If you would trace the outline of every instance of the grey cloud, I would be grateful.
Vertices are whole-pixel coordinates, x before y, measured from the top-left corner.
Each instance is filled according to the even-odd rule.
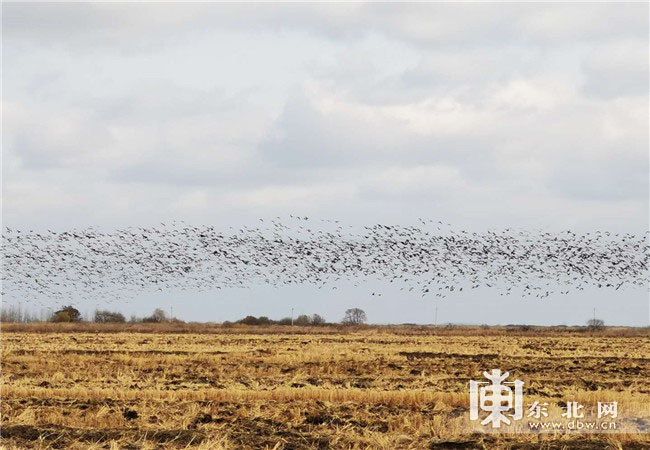
[[[66,67],[49,67],[24,85],[41,87],[12,89],[12,101],[27,109],[22,121],[9,120],[5,138],[12,158],[23,162],[20,170],[6,173],[27,183],[43,169],[53,169],[74,179],[76,171],[88,171],[96,179],[98,196],[109,198],[113,189],[123,194],[138,185],[138,202],[151,197],[163,212],[167,206],[154,193],[164,189],[180,193],[207,190],[231,192],[233,198],[273,186],[281,193],[315,186],[324,205],[328,186],[341,186],[350,203],[339,211],[350,216],[370,209],[376,200],[387,210],[443,202],[449,216],[463,209],[496,207],[499,202],[512,206],[511,217],[525,216],[526,198],[543,192],[556,200],[579,204],[597,199],[611,203],[648,198],[644,180],[646,133],[614,103],[619,96],[644,96],[642,74],[628,56],[617,61],[604,56],[631,42],[645,42],[636,6],[602,5],[412,5],[288,5],[146,4],[52,4],[29,6],[6,4],[3,20],[13,63],[7,70],[21,71],[21,63],[39,64],[36,58],[64,55]],[[179,80],[161,70],[160,80],[129,72],[134,61],[149,61],[149,54],[164,58],[168,44],[178,51],[196,51],[191,42],[215,32],[263,38],[263,33],[275,33],[288,42],[283,61],[297,59],[296,65],[273,73],[282,80],[269,80],[267,68],[251,59],[244,84],[230,77],[198,82],[181,71]],[[118,82],[96,87],[75,70],[77,60],[85,69],[96,63],[125,66]],[[203,47],[193,60],[198,70],[210,63],[209,73],[218,73],[220,56]],[[563,156],[558,148],[577,154],[582,148],[592,148],[599,157]],[[608,121],[616,124],[605,144],[603,128]],[[498,193],[489,204],[477,192]],[[616,160],[617,148],[630,155],[629,160]],[[307,34],[312,37],[309,48],[298,45]],[[94,208],[85,197],[77,208]],[[32,46],[37,52],[20,51],[22,45]],[[338,201],[331,201],[330,210],[337,214]],[[581,91],[578,77],[582,74],[586,79]],[[408,180],[409,174],[422,185],[416,186]],[[436,171],[447,167],[454,176]],[[54,119],[66,119],[66,127]]]
[[[245,166],[235,166],[218,162],[198,164],[194,161],[180,155],[175,156],[166,156],[151,158],[144,162],[122,166],[111,171],[108,180],[115,183],[138,183],[164,185],[189,186],[201,186],[223,188],[238,188],[285,182],[296,176],[294,172],[281,174],[276,171],[270,171],[269,167],[253,162],[249,163]]]
[[[614,151],[604,157],[586,154],[580,159],[570,152],[565,156],[553,162],[551,170],[552,174],[547,181],[547,188],[561,196],[580,200],[597,201],[647,201],[650,184],[649,179],[650,165],[647,157],[643,158],[643,152],[639,151],[636,157]]]
[[[186,39],[188,34],[201,34],[220,29],[239,30],[251,30],[277,32],[293,28],[301,29],[314,26],[316,30],[325,30],[331,37],[357,34],[351,26],[359,18],[350,13],[357,6],[351,5],[341,5],[335,8],[327,5],[283,5],[259,4],[253,9],[244,5],[197,3],[134,3],[130,4],[108,3],[82,3],[14,4],[10,3],[3,6],[3,27],[7,37],[28,42],[35,42],[41,45],[72,45],[78,48],[102,46],[112,46],[125,52],[144,51]]]
[[[200,158],[201,164],[193,163],[197,171],[212,169],[228,171],[235,161],[224,160],[223,155],[242,153],[255,142],[254,131],[248,126],[254,117],[259,117],[261,113],[249,104],[245,92],[227,96],[218,90],[209,91],[179,87],[173,83],[155,80],[147,84],[136,84],[127,91],[105,96],[98,95],[93,98],[71,98],[66,96],[67,104],[54,97],[58,104],[39,107],[37,102],[22,103],[22,111],[8,111],[10,126],[6,134],[7,149],[15,154],[25,169],[102,167],[112,173],[123,170],[124,174],[114,176],[115,179],[129,179],[130,174],[146,174],[143,168],[149,167],[153,173],[157,167],[163,174],[143,176],[164,180],[183,179],[182,168],[189,170],[192,166],[191,158]],[[169,167],[170,171],[160,170],[161,165]],[[175,168],[180,172],[176,175],[170,174]]]
[[[6,151],[14,153],[20,160],[24,168],[34,170],[65,167],[80,167],[96,164],[98,154],[107,149],[113,143],[113,139],[105,124],[91,120],[75,112],[68,114],[62,114],[54,119],[45,114],[35,114],[21,120],[19,128],[10,130],[7,134]]]
[[[522,9],[526,11],[517,22],[516,27],[522,35],[533,41],[560,44],[568,42],[585,41],[589,40],[601,42],[613,39],[622,39],[626,37],[647,38],[649,5],[645,3],[588,3],[568,2],[555,4],[549,3],[538,4],[538,8],[528,9],[528,5],[522,4],[517,5]]]
[[[598,48],[582,63],[582,70],[585,77],[584,90],[589,96],[607,99],[624,96],[642,96],[647,97],[649,92],[649,83],[650,47],[647,39],[632,41],[624,41]]]
[[[358,39],[373,33],[382,34],[418,45],[433,46],[443,43],[458,45],[488,46],[498,43],[584,39],[595,40],[619,38],[623,35],[647,37],[647,4],[484,4],[256,4],[253,9],[247,4],[143,3],[68,3],[30,4],[8,3],[3,6],[3,31],[10,40],[15,38],[50,45],[66,42],[81,47],[112,45],[126,52],[142,50],[172,43],[184,34],[220,29],[279,32],[299,30],[333,39]]]
[[[384,164],[392,162],[411,164],[444,161],[475,163],[491,153],[489,147],[480,143],[476,137],[468,136],[459,136],[452,138],[444,138],[420,137],[404,130],[404,124],[397,120],[392,123],[388,120],[372,122],[350,115],[326,114],[318,111],[307,97],[296,92],[287,103],[270,136],[260,144],[259,151],[263,157],[277,166],[297,168],[311,167],[322,168],[355,167],[370,164]]]
[[[98,120],[113,122],[151,122],[176,118],[191,118],[207,114],[213,116],[224,115],[237,110],[246,100],[245,96],[228,96],[221,90],[216,88],[207,90],[185,88],[169,81],[155,79],[134,83],[125,91],[107,98],[100,96],[80,101]]]

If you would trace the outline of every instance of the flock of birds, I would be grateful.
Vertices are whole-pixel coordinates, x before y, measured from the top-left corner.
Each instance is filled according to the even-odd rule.
[[[3,234],[3,295],[35,302],[67,300],[72,297],[111,300],[131,297],[143,290],[214,290],[265,283],[275,286],[310,282],[318,288],[336,289],[344,279],[357,284],[369,278],[379,278],[421,296],[446,297],[452,293],[484,286],[499,290],[502,295],[514,294],[544,298],[555,293],[564,294],[590,286],[617,290],[627,286],[647,286],[650,248],[647,242],[648,235],[622,234],[597,231],[581,234],[570,231],[555,233],[506,229],[500,231],[472,232],[454,229],[439,221],[421,220],[417,227],[379,224],[357,228],[341,225],[338,221],[320,220],[291,216],[290,221],[261,219],[258,226],[220,231],[211,226],[194,226],[176,223],[144,228],[136,227],[103,232],[93,228],[39,232],[6,228]]]

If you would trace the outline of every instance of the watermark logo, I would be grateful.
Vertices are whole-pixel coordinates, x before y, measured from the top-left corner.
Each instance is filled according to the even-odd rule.
[[[536,400],[531,403],[524,403],[523,387],[525,382],[517,379],[509,380],[510,372],[502,373],[500,369],[493,369],[489,372],[483,372],[484,380],[470,380],[470,421],[481,421],[474,426],[483,431],[500,431],[507,427],[507,432],[550,432],[559,431],[570,432],[574,431],[587,432],[637,432],[648,427],[650,420],[642,417],[636,417],[626,421],[629,426],[621,429],[615,419],[619,418],[619,403],[615,401],[598,401],[584,405],[577,401],[552,401]]]
[[[548,402],[541,404],[536,400],[529,408],[529,413],[526,417],[532,417],[536,419],[540,419],[543,417],[548,417]]]
[[[618,404],[615,400],[610,402],[598,402],[598,418],[601,418],[605,416],[609,416],[614,419],[618,417]]]
[[[523,414],[523,396],[522,389],[524,382],[519,380],[511,381],[504,381],[509,375],[509,371],[502,374],[500,369],[492,369],[492,373],[484,372],[483,374],[488,381],[478,381],[470,380],[470,420],[479,420],[479,409],[490,414],[480,424],[485,425],[491,423],[493,428],[500,428],[502,422],[509,425],[511,422],[510,418],[517,420],[521,419]],[[512,414],[509,413],[514,410]]]

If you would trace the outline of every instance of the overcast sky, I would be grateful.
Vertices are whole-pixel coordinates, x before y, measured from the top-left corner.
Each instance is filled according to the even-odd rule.
[[[68,3],[2,4],[3,45],[3,221],[8,227],[61,229],[92,225],[107,229],[175,220],[226,227],[260,218],[298,214],[353,223],[415,223],[417,218],[441,219],[463,228],[607,229],[638,232],[648,230],[648,54],[648,3],[549,4],[274,4]],[[171,306],[184,319],[231,320],[245,314],[287,315],[291,307],[338,321],[347,306],[363,306],[372,322],[431,322],[432,304],[395,292],[375,301],[366,289],[343,288],[336,293],[317,293],[308,287],[274,289],[262,287],[216,294],[168,293],[163,297],[145,294],[124,307],[141,314],[157,304]],[[521,299],[501,300],[499,313],[487,306],[498,294],[485,291],[448,298],[440,306],[440,321],[484,323],[584,323],[595,304],[609,322],[643,325],[649,316],[646,290],[591,292],[547,299],[545,304]]]

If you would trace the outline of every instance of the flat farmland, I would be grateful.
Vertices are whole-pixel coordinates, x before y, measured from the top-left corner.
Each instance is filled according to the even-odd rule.
[[[647,329],[610,329],[594,333],[572,330],[489,328],[368,327],[355,329],[340,327],[255,327],[223,328],[216,326],[119,326],[39,324],[7,325],[2,329],[2,448],[151,449],[155,448],[254,449],[367,449],[535,448],[546,449],[579,448],[650,448],[650,435],[637,433],[579,434],[536,432],[501,434],[476,432],[476,422],[469,423],[469,380],[480,380],[484,371],[499,368],[524,382],[525,407],[536,401],[547,404],[551,414],[570,401],[590,405],[598,401],[615,401],[619,404],[618,429],[648,429],[650,419],[650,335]]]

